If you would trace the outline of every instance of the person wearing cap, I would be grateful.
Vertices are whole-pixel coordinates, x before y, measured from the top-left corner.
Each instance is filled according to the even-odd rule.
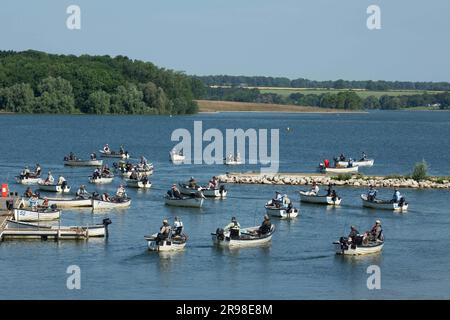
[[[76,197],[79,198],[85,199],[89,198],[90,195],[89,194],[85,188],[85,186],[84,185],[80,185],[80,186],[76,193]]]
[[[369,188],[367,195],[368,202],[369,201],[374,201],[376,197],[377,193],[377,190],[372,186],[374,185],[370,185]]]
[[[160,228],[160,230],[158,234],[157,235],[156,240],[158,244],[162,241],[168,238],[170,234],[171,228],[169,224],[167,219],[165,219],[163,220],[163,224]]]
[[[372,241],[383,240],[382,232],[381,221],[376,219],[375,224],[369,232],[369,239]]]
[[[90,154],[90,159],[92,160],[96,160],[97,158],[96,153],[94,152]]]
[[[198,188],[197,183],[194,177],[192,176],[189,181],[188,184],[189,188],[196,189]]]
[[[275,194],[275,198],[272,199],[272,204],[273,204],[278,207],[283,203],[283,197],[279,191],[276,191]]]
[[[176,216],[174,219],[174,223],[173,227],[174,231],[174,236],[181,236],[183,228],[183,223],[180,218]]]
[[[351,227],[351,230],[348,236],[348,240],[349,242],[353,242],[356,238],[359,233],[355,226],[353,224]]]
[[[126,191],[123,185],[120,185],[117,190],[116,193],[116,197],[120,199],[128,198],[127,197]]]
[[[266,213],[264,216],[264,219],[261,225],[258,230],[258,234],[260,235],[264,235],[270,232],[272,224],[271,223],[270,218]]]
[[[309,192],[309,195],[317,196],[320,190],[320,189],[316,182],[314,181],[311,188]]]
[[[65,178],[61,175],[59,175],[57,184],[63,187],[64,189],[67,184],[67,182]]]
[[[51,171],[49,171],[47,177],[45,181],[45,184],[53,184],[54,182],[54,178],[51,173]]]
[[[176,184],[173,184],[171,187],[171,189],[167,191],[167,193],[171,198],[182,199],[182,196],[179,190],[178,189]]]
[[[230,238],[233,239],[238,239],[240,236],[240,229],[241,227],[239,223],[235,217],[232,217],[231,221],[228,225],[224,227],[224,232],[230,231]]]
[[[35,171],[34,170],[36,177],[39,177],[41,173],[41,168],[39,164],[36,164]]]
[[[401,194],[398,189],[399,188],[395,188],[395,191],[394,192],[392,201],[395,203],[396,203],[400,202],[403,196]]]

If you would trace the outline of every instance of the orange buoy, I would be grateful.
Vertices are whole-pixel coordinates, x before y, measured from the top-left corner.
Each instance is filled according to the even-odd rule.
[[[1,187],[1,196],[3,197],[7,197],[8,195],[8,184],[2,184]]]

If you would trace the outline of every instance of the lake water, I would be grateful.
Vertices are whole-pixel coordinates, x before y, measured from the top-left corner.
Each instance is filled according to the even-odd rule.
[[[450,227],[449,190],[402,190],[410,204],[409,213],[378,212],[361,207],[359,196],[363,189],[342,188],[338,190],[344,200],[340,208],[329,208],[299,203],[298,186],[228,185],[229,197],[225,200],[207,200],[201,210],[170,207],[165,206],[162,197],[172,182],[187,180],[191,175],[206,183],[212,175],[221,174],[231,169],[221,165],[189,165],[175,166],[168,161],[168,152],[176,144],[170,141],[171,132],[177,128],[193,129],[193,120],[203,120],[203,128],[280,128],[280,170],[286,172],[312,172],[321,160],[343,152],[355,158],[363,151],[376,159],[375,166],[363,170],[368,174],[408,174],[415,163],[424,159],[429,163],[430,174],[450,175],[450,112],[372,112],[367,114],[317,114],[229,113],[174,117],[152,116],[42,116],[0,115],[0,181],[9,183],[10,189],[22,193],[26,187],[14,183],[14,178],[25,165],[41,164],[44,172],[50,169],[55,176],[62,172],[74,190],[81,184],[87,184],[89,192],[96,190],[86,182],[91,170],[87,168],[64,168],[62,159],[70,150],[83,157],[109,143],[114,149],[123,143],[133,158],[144,154],[155,166],[152,189],[147,191],[127,190],[133,205],[127,210],[93,214],[90,210],[64,210],[62,224],[81,224],[96,223],[106,216],[112,219],[109,238],[75,242],[7,241],[0,243],[0,268],[2,272],[0,299],[296,299],[359,299],[450,298],[450,250]],[[236,216],[243,227],[260,224],[264,213],[263,203],[272,198],[275,190],[287,193],[301,211],[299,218],[291,221],[273,220],[277,229],[269,247],[234,250],[221,250],[212,246],[210,233],[228,223],[231,216]],[[360,231],[368,230],[377,218],[382,220],[386,241],[382,254],[356,258],[341,257],[334,254],[332,242],[348,232],[351,224],[357,225]],[[144,235],[157,232],[163,218],[173,219],[177,215],[181,217],[190,238],[184,252],[164,255],[147,251]],[[66,289],[67,268],[70,264],[81,267],[81,290]],[[381,290],[368,290],[366,270],[371,264],[381,267]],[[97,187],[98,191],[114,192],[121,180],[117,176],[113,184]],[[232,168],[240,171],[257,170],[257,165]],[[390,197],[393,190],[380,190],[381,196]]]

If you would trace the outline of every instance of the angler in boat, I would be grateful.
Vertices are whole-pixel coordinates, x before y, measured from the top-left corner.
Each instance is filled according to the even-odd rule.
[[[97,156],[95,152],[94,152],[90,154],[90,159],[93,160],[97,160]]]
[[[229,231],[230,233],[230,239],[239,239],[241,234],[240,233],[241,226],[240,225],[236,218],[237,217],[232,217],[231,221],[228,225],[223,228],[223,231],[224,233]]]
[[[371,202],[375,201],[376,195],[377,197],[377,193],[378,191],[372,186],[374,185],[370,185],[369,188],[368,192],[367,193],[367,200],[369,201],[373,201]]]
[[[271,204],[276,205],[274,206],[280,207],[283,202],[283,195],[278,191],[275,192],[275,197],[271,200]]]
[[[176,183],[175,185],[174,183],[171,188],[167,191],[167,195],[172,198],[179,199],[183,199],[181,193],[177,187]]]
[[[44,180],[44,184],[54,184],[54,177],[52,175],[51,171],[49,171],[46,179]]]
[[[268,234],[271,230],[272,226],[269,215],[265,214],[264,217],[264,219],[261,225],[258,230],[258,234],[260,235],[264,235]]]
[[[85,185],[80,185],[80,186],[76,193],[76,199],[89,199],[91,196],[91,194],[86,190]]]
[[[182,235],[183,227],[183,223],[180,218],[176,216],[174,219],[173,232],[173,236],[180,236]]]
[[[200,187],[197,183],[196,179],[192,176],[189,181],[188,184],[189,188],[196,189],[198,189]]]
[[[123,185],[120,185],[117,190],[116,193],[116,198],[119,199],[127,199],[128,197],[125,189]]]
[[[31,187],[28,187],[24,193],[24,197],[29,198],[31,198],[34,194],[35,196],[35,194],[32,189]]]
[[[156,240],[157,244],[158,244],[167,239],[168,239],[169,236],[171,231],[171,228],[167,219],[164,219],[162,223],[164,224],[160,227],[160,230],[156,237]]]
[[[312,184],[311,188],[308,193],[308,195],[315,196],[317,196],[320,190],[320,189],[316,182],[314,181]]]

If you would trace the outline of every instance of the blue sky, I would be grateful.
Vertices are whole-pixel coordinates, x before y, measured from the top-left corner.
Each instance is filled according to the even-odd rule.
[[[0,50],[19,50],[34,49],[53,53],[74,54],[94,54],[125,55],[129,57],[153,62],[160,66],[199,75],[214,74],[284,76],[291,78],[303,77],[317,80],[340,79],[356,80],[371,79],[425,81],[450,81],[450,0],[310,0],[306,1],[300,0],[143,0],[115,1],[93,0],[42,0],[38,1],[2,0],[0,10]],[[81,30],[70,30],[66,28],[66,9],[71,3],[81,7]],[[381,30],[369,30],[366,26],[366,9],[371,3],[381,7]]]

